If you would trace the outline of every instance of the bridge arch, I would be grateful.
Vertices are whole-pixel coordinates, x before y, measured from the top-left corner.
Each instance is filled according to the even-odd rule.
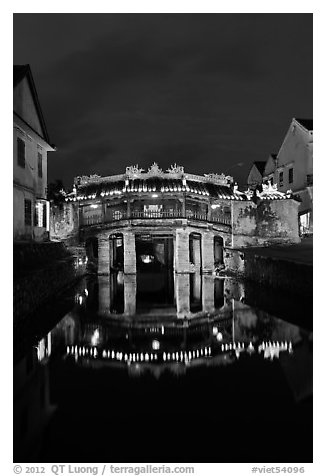
[[[223,238],[219,235],[215,235],[213,245],[214,243],[214,267],[219,266],[224,264],[224,250],[223,252],[224,246],[224,242]]]
[[[194,268],[195,272],[200,272],[202,268],[202,237],[201,233],[197,232],[191,232],[189,235],[189,262],[191,267]]]

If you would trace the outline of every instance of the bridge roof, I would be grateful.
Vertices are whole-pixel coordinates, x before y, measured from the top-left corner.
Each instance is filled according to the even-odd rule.
[[[188,180],[185,182],[180,178],[152,177],[144,179],[130,179],[127,181],[123,180],[111,181],[102,181],[85,184],[77,187],[77,197],[94,198],[101,196],[114,195],[119,195],[123,193],[155,192],[159,193],[163,193],[167,192],[178,193],[188,192],[203,196],[209,196],[213,198],[237,200],[246,200],[245,194],[229,186],[218,185],[211,182],[201,182],[193,180]]]

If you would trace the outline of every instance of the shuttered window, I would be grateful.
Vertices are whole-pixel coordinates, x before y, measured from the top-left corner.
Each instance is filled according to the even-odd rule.
[[[42,225],[45,229],[47,225],[47,217],[46,213],[47,213],[46,205],[44,202],[43,207],[43,221]]]
[[[25,143],[22,139],[18,138],[17,139],[17,159],[18,165],[24,168],[25,168]]]
[[[32,201],[28,199],[25,199],[25,225],[27,226],[31,226],[32,224]]]
[[[42,163],[42,155],[39,151],[38,154],[38,177],[42,178],[43,174]]]

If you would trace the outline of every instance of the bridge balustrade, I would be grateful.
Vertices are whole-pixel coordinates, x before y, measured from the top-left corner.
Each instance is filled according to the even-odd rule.
[[[161,219],[186,218],[191,220],[206,221],[228,225],[232,224],[230,215],[214,215],[209,218],[207,213],[200,213],[187,209],[186,212],[186,216],[185,218],[180,210],[156,211],[131,211],[129,215],[125,212],[120,212],[108,214],[104,217],[104,221],[102,215],[96,215],[86,216],[82,218],[81,226],[87,226],[98,225],[104,223],[112,223],[118,221],[129,219]]]

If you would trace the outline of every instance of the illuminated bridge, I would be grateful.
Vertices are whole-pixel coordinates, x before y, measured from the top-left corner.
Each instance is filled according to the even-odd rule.
[[[293,231],[292,222],[288,224],[288,207],[296,209],[298,205],[289,194],[280,193],[273,186],[265,187],[262,193],[240,192],[230,176],[213,174],[197,175],[186,173],[183,167],[175,165],[163,172],[155,162],[146,172],[137,166],[127,167],[124,174],[105,177],[94,176],[76,178],[73,191],[66,195],[66,203],[78,209],[78,225],[80,240],[85,244],[89,258],[96,258],[99,274],[109,274],[113,271],[122,271],[126,274],[134,274],[143,271],[155,272],[164,270],[172,270],[177,273],[210,273],[228,266],[233,257],[232,250],[245,246],[260,245],[277,241],[292,242],[297,240],[298,233]]]

